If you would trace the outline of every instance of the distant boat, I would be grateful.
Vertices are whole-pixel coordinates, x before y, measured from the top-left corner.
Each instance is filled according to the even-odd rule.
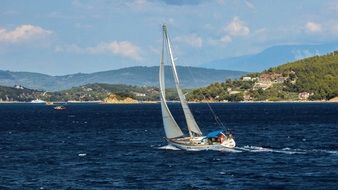
[[[45,103],[45,101],[38,99],[34,99],[36,100],[32,100],[31,103]]]
[[[236,144],[233,137],[231,133],[227,133],[223,130],[214,131],[205,136],[204,137],[190,110],[185,97],[180,87],[178,75],[176,69],[175,63],[167,30],[167,26],[163,25],[163,41],[162,50],[159,73],[160,91],[161,106],[163,123],[167,142],[177,148],[184,150],[219,150],[227,148],[234,148]],[[165,93],[165,77],[164,66],[165,54],[170,61],[177,91],[184,114],[188,129],[189,133],[189,136],[184,135],[171,113],[167,104]]]
[[[67,108],[65,107],[61,105],[62,106],[58,106],[54,107],[54,110],[65,110]]]

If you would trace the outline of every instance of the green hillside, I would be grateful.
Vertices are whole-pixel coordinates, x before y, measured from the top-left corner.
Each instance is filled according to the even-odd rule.
[[[128,85],[116,84],[104,84],[97,83],[93,84],[84,85],[79,87],[74,87],[70,89],[56,92],[48,92],[49,96],[47,99],[50,101],[71,101],[69,100],[78,101],[97,101],[102,100],[110,94],[115,94],[119,98],[124,98],[129,97],[134,99],[143,100],[153,100],[153,94],[157,94],[157,90],[155,88],[147,87],[141,87]]]
[[[12,87],[8,87],[0,86],[0,101],[21,101],[25,102],[26,101],[30,101],[38,98],[42,96],[43,94],[43,92],[35,90],[33,90],[21,87],[21,86]]]
[[[0,86],[0,101],[12,101],[29,102],[35,99],[40,99],[46,101],[87,101],[102,101],[110,95],[113,94],[119,99],[124,99],[128,97],[140,101],[159,101],[159,88],[155,87],[144,87],[128,85],[118,84],[106,84],[96,83],[94,84],[89,84],[78,87],[74,87],[70,89],[61,91],[53,92],[49,92],[33,90],[21,87],[21,86],[12,87],[8,87]],[[166,89],[167,100],[177,100],[178,98],[175,89]],[[184,92],[188,92],[185,89]]]
[[[238,80],[227,80],[221,83],[214,83],[206,87],[196,89],[188,95],[188,99],[198,101],[204,100],[221,101],[225,100],[232,101],[240,101],[244,100],[251,101],[275,101],[318,100],[328,100],[337,96],[338,96],[338,51],[335,51],[326,55],[320,56],[316,56],[300,60],[269,69],[263,72],[249,74]]]
[[[285,64],[275,68],[270,69],[269,71],[281,73],[287,73],[291,71],[295,71],[296,83],[294,84],[288,84],[288,90],[298,92],[310,92],[314,94],[310,97],[317,100],[322,99],[330,99],[338,95],[338,51],[334,52],[323,56],[317,56],[300,60],[292,63]]]

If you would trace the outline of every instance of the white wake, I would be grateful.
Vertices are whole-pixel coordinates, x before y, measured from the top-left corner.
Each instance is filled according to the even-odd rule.
[[[209,151],[217,151],[234,153],[253,152],[261,153],[268,152],[276,153],[289,154],[303,154],[320,153],[324,153],[338,155],[338,151],[331,150],[315,149],[311,149],[307,150],[303,149],[297,149],[287,148],[289,147],[279,149],[273,148],[268,148],[256,146],[252,146],[246,145],[246,146],[231,148],[213,149],[209,149]],[[157,149],[168,150],[176,150],[174,151],[181,150],[181,149],[175,147],[169,144],[168,145],[157,147]],[[188,151],[205,151],[203,150],[194,150],[192,149]]]
[[[158,149],[171,150],[181,150],[169,144],[161,147],[158,147]]]

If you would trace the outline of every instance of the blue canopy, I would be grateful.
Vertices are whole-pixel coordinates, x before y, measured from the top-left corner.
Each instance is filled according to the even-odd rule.
[[[206,137],[209,138],[216,138],[224,131],[222,130],[219,130],[215,131],[208,133]]]

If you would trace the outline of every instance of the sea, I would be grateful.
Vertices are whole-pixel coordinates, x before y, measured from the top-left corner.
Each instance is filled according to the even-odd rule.
[[[234,134],[237,145],[235,149],[216,151],[187,151],[179,150],[167,144],[164,138],[160,104],[127,104],[123,105],[93,104],[65,104],[66,110],[54,110],[52,106],[40,104],[0,104],[0,189],[168,189],[338,189],[338,103],[241,103],[189,104],[194,116],[204,134],[219,129],[229,130]],[[186,126],[180,104],[171,103],[169,106],[177,122],[187,134]],[[215,122],[215,115],[221,122]]]

